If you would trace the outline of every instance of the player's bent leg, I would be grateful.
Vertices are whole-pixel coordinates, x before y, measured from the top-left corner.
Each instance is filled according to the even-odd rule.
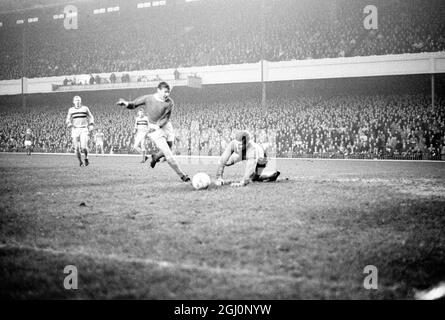
[[[224,165],[227,166],[231,166],[241,161],[242,161],[242,157],[236,153],[233,153],[228,160]]]
[[[161,151],[160,151],[155,154],[152,155],[151,166],[153,168],[155,167],[156,163],[160,161],[161,159],[165,157],[164,153]],[[171,151],[173,146],[173,141],[166,141],[169,147]]]
[[[163,153],[166,158],[166,160],[169,165],[177,174],[184,182],[186,182],[190,181],[190,179],[182,170],[176,160],[165,138],[161,136],[153,136],[155,137],[151,137],[154,142],[159,149]]]
[[[255,172],[251,177],[252,181],[261,182],[271,182],[276,181],[281,172],[278,171],[264,172],[265,167],[266,169],[267,162],[267,158],[265,159],[260,159],[258,162]]]
[[[276,181],[279,175],[280,175],[280,171],[278,171],[264,172],[264,170],[265,166],[259,166],[261,167],[257,167],[257,169],[255,173],[254,174],[254,178],[253,176],[252,181],[263,182],[272,182]]]
[[[132,147],[139,153],[142,153],[142,149],[137,145],[136,144]]]
[[[172,125],[171,122],[167,122],[160,130],[161,130],[167,141],[168,147],[169,145],[170,150],[172,150],[173,144],[174,138],[175,140],[174,130]],[[159,151],[159,152],[153,155],[152,154],[152,158],[151,165],[153,169],[156,164],[156,163],[160,161],[165,156],[162,151]]]
[[[266,174],[264,173],[259,176],[259,182],[272,182],[276,181],[279,175],[280,175],[280,171],[273,171],[275,172],[270,172]]]
[[[233,140],[231,143],[227,145],[225,149],[221,155],[218,161],[218,167],[216,173],[216,179],[219,183],[223,184],[223,176],[225,167],[229,165],[229,166],[235,164],[237,155],[240,159],[240,156],[233,152]]]

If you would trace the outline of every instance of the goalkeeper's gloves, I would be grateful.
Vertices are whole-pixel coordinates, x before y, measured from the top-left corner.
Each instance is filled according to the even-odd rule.
[[[215,180],[215,184],[216,186],[220,186],[224,185],[224,180],[220,177]]]
[[[248,184],[247,182],[243,180],[244,181],[236,182],[231,183],[231,186],[234,187],[242,187],[247,185]]]

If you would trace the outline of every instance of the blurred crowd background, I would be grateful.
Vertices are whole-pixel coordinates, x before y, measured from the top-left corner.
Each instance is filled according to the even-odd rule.
[[[177,103],[171,119],[176,131],[174,153],[185,155],[220,155],[237,130],[248,129],[254,136],[256,142],[269,142],[271,146],[270,155],[281,157],[327,157],[445,159],[445,100],[439,98],[434,108],[430,104],[430,97],[421,94],[407,95],[343,96],[302,96],[294,99],[284,98],[270,99],[264,107],[255,99],[248,99],[237,101],[199,103]],[[22,151],[24,147],[24,135],[27,128],[31,128],[36,137],[34,151],[49,152],[73,152],[70,131],[66,127],[65,121],[67,110],[54,106],[25,109],[7,110],[3,107],[0,116],[0,151]],[[105,136],[105,153],[134,153],[133,146],[134,138],[133,133],[135,112],[110,104],[95,104],[89,106],[95,118],[96,129],[101,129]],[[90,136],[90,149],[95,151],[94,130]],[[148,139],[147,144],[150,151],[154,151],[154,147]]]
[[[195,66],[233,64],[257,62],[263,57],[270,61],[311,59],[445,51],[445,2],[441,0],[375,0],[371,2],[364,0],[276,0],[264,1],[263,7],[260,0],[229,1],[225,0],[207,0],[170,6],[171,0],[164,6],[142,10],[133,10],[131,14],[118,13],[98,16],[89,14],[79,15],[79,30],[64,30],[61,21],[41,18],[39,22],[26,28],[22,25],[0,28],[0,36],[4,45],[0,46],[0,79],[16,79],[24,75],[29,78],[36,77],[161,69]],[[378,7],[378,30],[366,30],[363,25],[364,16],[363,9],[368,3]]]
[[[0,28],[0,80],[27,77],[89,75],[85,84],[102,83],[98,73],[112,73],[108,82],[130,82],[127,72],[134,70],[158,69],[257,62],[262,59],[278,61],[445,51],[445,0],[375,0],[371,3],[378,7],[378,30],[366,30],[363,25],[364,7],[369,4],[367,0],[245,0],[241,1],[207,0],[181,4],[161,6],[137,11],[133,2],[134,12],[106,14],[100,17],[89,14],[79,14],[79,30],[66,30],[61,27],[61,21],[43,18],[33,25],[5,25]],[[176,154],[203,155],[219,155],[238,128],[251,130],[257,142],[270,142],[272,154],[279,157],[336,157],[444,159],[445,103],[440,91],[433,107],[427,91],[394,90],[380,94],[371,86],[359,93],[338,92],[328,95],[323,88],[289,95],[280,92],[269,97],[264,105],[259,102],[259,94],[234,94],[229,90],[211,99],[184,99],[179,93],[172,119],[177,134],[174,149]],[[22,151],[26,127],[32,129],[36,137],[34,151],[53,152],[72,152],[71,138],[64,122],[71,97],[55,104],[43,102],[36,95],[29,100],[27,109],[18,107],[19,103],[0,103],[0,151]],[[97,99],[86,101],[96,119],[96,126],[105,133],[105,153],[132,153],[134,113],[116,106],[110,101]],[[94,151],[93,131],[89,147]],[[73,84],[71,79],[65,78],[64,85]],[[147,141],[151,151],[154,147]]]

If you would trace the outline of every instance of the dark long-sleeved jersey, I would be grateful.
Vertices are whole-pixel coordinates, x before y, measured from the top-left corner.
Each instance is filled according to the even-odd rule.
[[[159,125],[161,127],[165,125],[170,119],[171,113],[174,106],[174,101],[170,98],[168,98],[164,101],[160,101],[152,94],[150,95],[145,95],[137,98],[129,103],[127,107],[129,109],[134,109],[140,106],[144,106],[145,113],[148,117],[150,123]]]

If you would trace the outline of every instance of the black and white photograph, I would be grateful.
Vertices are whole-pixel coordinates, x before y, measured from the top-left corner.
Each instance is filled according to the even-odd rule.
[[[273,301],[324,300],[445,300],[445,0],[0,0],[0,300],[172,300],[161,319],[183,319],[221,317],[265,319],[278,310]]]

